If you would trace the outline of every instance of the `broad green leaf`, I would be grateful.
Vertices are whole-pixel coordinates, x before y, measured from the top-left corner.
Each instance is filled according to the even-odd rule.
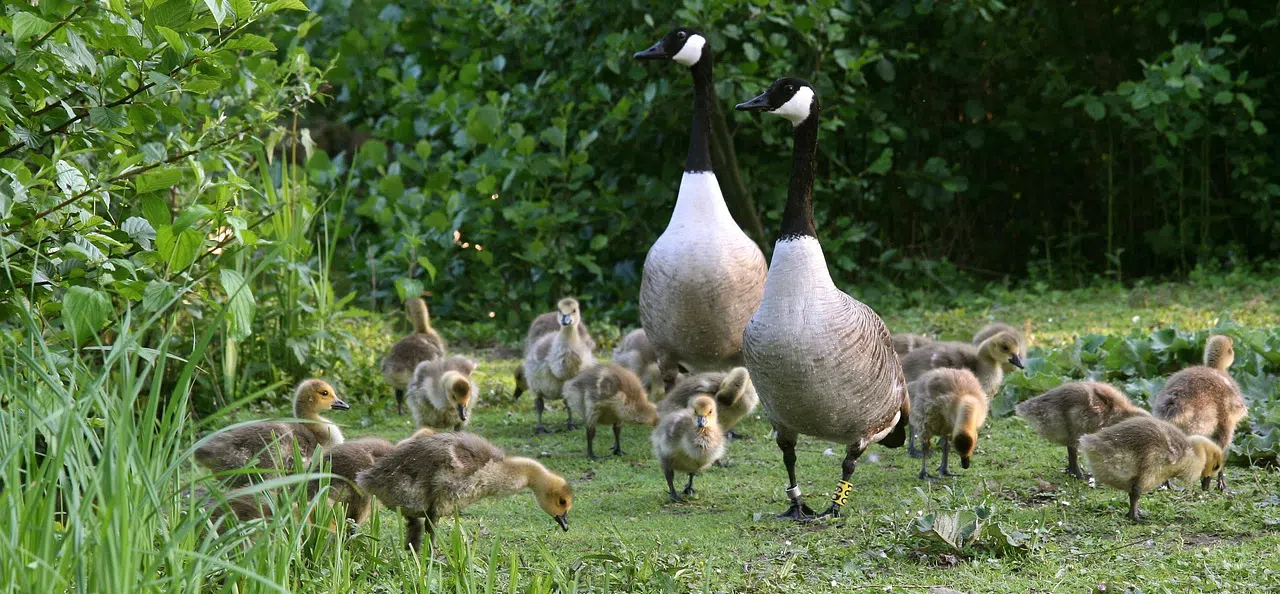
[[[71,286],[63,297],[62,314],[63,325],[77,344],[87,341],[106,325],[112,312],[112,308],[109,298],[102,291],[82,286]]]
[[[1266,135],[1267,129],[1263,123],[1258,120],[1252,120],[1250,125],[1255,134],[1259,136]]]
[[[178,32],[168,27],[162,26],[157,26],[156,29],[164,38],[171,47],[181,54],[187,52],[187,45]]]
[[[418,297],[423,293],[424,289],[422,282],[416,279],[406,278],[396,278],[395,287],[398,296],[402,302],[414,297]]]
[[[277,50],[276,46],[268,39],[259,35],[253,34],[245,34],[232,40],[225,45],[223,49],[230,50],[272,51]]]
[[[132,240],[145,250],[152,250],[152,242],[156,236],[156,232],[154,228],[147,219],[140,217],[129,217],[121,226],[121,230],[128,234]]]
[[[518,140],[515,147],[518,154],[526,156],[532,153],[536,145],[536,140],[531,136],[525,136]]]
[[[143,23],[156,27],[162,26],[177,30],[188,24],[192,20],[193,11],[189,0],[170,0],[153,7],[146,11]],[[141,28],[137,34],[141,36]]]
[[[252,2],[249,0],[231,0],[230,5],[232,11],[239,20],[246,20],[253,16]]]
[[[19,12],[12,17],[12,33],[15,41],[19,43],[29,38],[37,37],[49,31],[51,24],[33,13],[27,12]]]
[[[227,10],[223,0],[204,0],[205,5],[209,8],[210,12],[215,20],[220,26],[225,19]]]
[[[267,6],[266,11],[267,13],[283,10],[296,10],[309,12],[311,10],[300,0],[276,0]]]
[[[96,126],[103,128],[121,128],[128,125],[128,120],[125,116],[118,108],[98,107],[91,107],[89,110],[91,122]]]
[[[182,178],[182,172],[179,168],[165,166],[155,169],[139,175],[135,179],[135,190],[139,193],[144,193],[168,188],[179,183]]]
[[[60,159],[55,165],[57,181],[57,184],[68,198],[78,195],[88,189],[88,184],[81,172],[68,162]]]
[[[144,291],[142,302],[144,309],[153,312],[161,311],[173,298],[176,294],[176,286],[169,282],[161,279],[157,279],[149,282]]]
[[[192,263],[196,258],[205,241],[204,234],[192,229],[187,229],[175,234],[175,229],[171,226],[166,225],[158,228],[155,243],[157,251],[166,263],[168,270],[172,272],[184,269]]]
[[[141,201],[141,206],[143,215],[154,229],[164,225],[168,225],[172,222],[172,217],[169,205],[162,199],[157,196],[146,196]]]
[[[877,158],[867,169],[868,173],[882,175],[888,172],[892,168],[894,152],[894,148],[884,148]]]
[[[228,297],[227,314],[230,335],[237,340],[242,340],[252,334],[252,324],[256,307],[256,303],[250,287],[241,274],[234,270],[224,268],[220,272],[220,282]]]
[[[430,279],[434,281],[436,277],[437,271],[436,267],[433,264],[426,256],[419,256],[417,260],[418,264],[426,271]]]
[[[1100,121],[1105,117],[1106,113],[1105,106],[1098,100],[1091,98],[1084,103],[1084,109],[1089,116],[1095,121]]]
[[[896,78],[896,71],[893,64],[888,58],[879,60],[876,64],[875,69],[880,78],[886,82],[893,82]]]
[[[484,105],[472,109],[468,116],[466,128],[467,133],[477,144],[488,144],[496,141],[501,125],[501,115],[498,109],[491,105]]]

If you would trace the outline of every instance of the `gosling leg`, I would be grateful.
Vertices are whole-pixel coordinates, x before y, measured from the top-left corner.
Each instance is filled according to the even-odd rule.
[[[591,460],[595,460],[599,458],[593,453],[593,443],[596,432],[596,428],[593,424],[586,427],[587,457]]]
[[[689,476],[688,482],[685,488],[682,493],[686,496],[692,496],[696,494],[693,484],[695,474],[690,473]]]
[[[404,413],[405,390],[396,388],[394,391],[396,402],[396,406],[397,414],[403,415]]]
[[[959,476],[959,474],[948,471],[948,463],[950,447],[950,440],[943,440],[942,453],[942,460],[939,471],[939,474],[943,476],[952,477]]]
[[[545,427],[543,423],[543,415],[545,408],[545,402],[542,396],[540,394],[536,396],[534,404],[535,410],[537,417],[537,422],[535,430],[535,435],[540,434],[550,434],[554,432]]]
[[[664,476],[668,486],[670,501],[674,503],[682,503],[683,499],[677,493],[674,487],[674,471],[670,464],[669,460],[663,460],[663,468]]]
[[[616,456],[620,456],[624,455],[620,442],[622,430],[622,423],[615,423],[613,426],[614,441],[615,441],[612,453]]]

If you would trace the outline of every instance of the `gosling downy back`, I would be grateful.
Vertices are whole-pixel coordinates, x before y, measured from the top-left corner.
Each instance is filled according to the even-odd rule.
[[[639,301],[642,324],[653,347],[665,382],[673,381],[680,365],[693,372],[724,369],[741,363],[743,330],[762,297],[767,265],[759,248],[740,228],[729,212],[713,169],[710,148],[710,120],[715,94],[712,77],[713,53],[708,39],[697,31],[678,27],[648,49],[634,55],[636,59],[670,61],[688,69],[693,79],[694,99],[690,146],[676,202],[669,225],[649,250],[644,264]]]
[[[1205,365],[1186,368],[1171,376],[1160,393],[1152,401],[1153,416],[1169,421],[1190,435],[1206,436],[1214,440],[1224,452],[1229,451],[1236,427],[1242,419],[1248,415],[1248,410],[1238,385],[1227,371],[1234,361],[1234,344],[1228,336],[1216,335],[1210,337],[1206,344],[1204,357]],[[1218,486],[1222,491],[1227,489],[1224,471],[1218,474]]]
[[[1137,416],[1080,438],[1080,446],[1098,483],[1127,492],[1130,496],[1130,519],[1139,520],[1138,499],[1141,494],[1150,491],[1168,479],[1177,478],[1188,483],[1222,472],[1222,449],[1203,436],[1187,436],[1175,425],[1153,417]]]
[[[896,333],[892,335],[892,342],[894,350],[900,357],[920,347],[935,342],[930,338],[919,334],[901,333]]]
[[[327,450],[325,456],[327,470],[340,477],[331,481],[328,495],[331,500],[344,504],[347,518],[360,525],[368,518],[372,509],[372,497],[360,490],[355,483],[358,474],[373,467],[376,462],[393,450],[394,446],[386,440],[376,437],[363,437],[344,442]],[[313,490],[319,486],[320,480],[315,480],[312,485]]]
[[[565,385],[564,391],[567,404],[584,419],[588,427],[600,424],[633,423],[653,426],[658,421],[658,412],[655,406],[648,401],[646,393],[639,379],[629,370],[616,364],[598,363],[587,369]]]
[[[613,362],[628,369],[640,379],[651,399],[662,391],[663,384],[661,373],[658,367],[656,355],[643,329],[635,329],[628,333],[613,352]]]
[[[726,431],[732,430],[740,420],[754,411],[759,402],[758,395],[751,381],[749,371],[744,367],[737,367],[727,373],[709,372],[685,376],[678,381],[658,405],[659,413],[665,414],[689,407],[694,399],[701,395],[708,395],[715,399],[717,406],[717,415],[721,428]]]
[[[949,441],[949,448],[954,449],[961,458],[963,468],[967,468],[978,439],[978,430],[985,422],[988,412],[986,397],[976,377],[967,369],[940,368],[929,371],[909,384],[908,389],[912,398],[912,413],[911,422],[914,432],[921,436],[926,456],[933,436],[942,436]]]
[[[475,387],[470,378],[477,365],[475,361],[462,356],[455,356],[448,359],[428,361],[419,364],[409,387],[407,398],[416,424],[420,427],[430,427],[437,430],[457,430],[469,421],[471,409],[475,401]]]
[[[1018,404],[1015,408],[1015,414],[1028,422],[1040,436],[1060,445],[1075,446],[1082,435],[1088,434],[1135,416],[1149,416],[1148,412],[1132,404],[1125,394],[1111,385],[1099,382],[1085,381],[1066,383],[1045,393]]]

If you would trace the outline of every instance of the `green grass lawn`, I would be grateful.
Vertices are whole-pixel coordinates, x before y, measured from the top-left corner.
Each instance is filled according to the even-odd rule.
[[[535,436],[531,396],[511,402],[513,359],[488,359],[476,354],[483,361],[476,375],[481,398],[470,428],[515,455],[534,457],[572,481],[576,497],[570,532],[562,533],[526,493],[476,504],[462,513],[461,528],[482,566],[491,554],[518,555],[520,591],[545,579],[586,588],[639,591],[816,592],[874,586],[899,592],[938,584],[970,592],[1190,591],[1237,592],[1274,590],[1280,583],[1280,475],[1273,469],[1228,467],[1233,494],[1157,491],[1141,500],[1150,523],[1136,525],[1125,518],[1127,498],[1122,492],[1088,487],[1062,474],[1066,451],[1039,438],[1018,418],[992,418],[982,430],[973,466],[959,477],[929,483],[915,478],[920,464],[900,449],[870,448],[859,464],[849,505],[841,518],[800,524],[773,518],[786,507],[784,469],[765,420],[757,414],[739,426],[751,439],[730,444],[728,468],[712,468],[697,480],[698,495],[686,504],[669,504],[662,475],[650,452],[646,427],[628,426],[624,432],[624,456],[587,461],[583,430]],[[1182,285],[1156,289],[1002,296],[1000,302],[947,311],[910,311],[884,315],[893,329],[965,336],[994,316],[1020,325],[1029,318],[1038,344],[1055,346],[1083,332],[1123,332],[1172,323],[1191,330],[1212,326],[1223,314],[1247,325],[1274,325],[1280,314],[1274,288]],[[378,560],[353,568],[358,591],[394,590],[409,577],[401,560],[402,524],[394,513],[381,508],[351,547]],[[917,530],[921,516],[978,510],[986,516],[984,533],[1019,532],[1027,536],[1023,549],[998,548],[988,538],[957,551]],[[802,438],[797,472],[811,507],[823,509],[838,478],[842,447]],[[397,440],[413,430],[409,416],[395,416],[389,389],[381,400],[352,402],[353,410],[330,417],[346,424],[348,437],[373,434]],[[548,411],[549,426],[563,427],[564,409],[558,402]],[[496,562],[500,584],[510,585],[505,561]],[[610,433],[604,428],[596,449],[607,452]],[[455,522],[447,518],[441,528],[446,542]],[[362,394],[383,394],[372,386]]]

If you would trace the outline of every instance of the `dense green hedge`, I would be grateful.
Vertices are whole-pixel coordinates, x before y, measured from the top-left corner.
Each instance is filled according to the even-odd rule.
[[[1273,6],[1163,2],[914,2],[822,1],[802,5],[750,1],[662,3],[632,2],[410,3],[331,1],[313,3],[320,20],[302,42],[315,60],[334,58],[335,99],[313,114],[311,125],[326,158],[311,162],[339,184],[350,166],[353,193],[343,237],[351,279],[362,303],[384,307],[398,278],[415,277],[433,292],[436,311],[458,318],[522,321],[564,292],[582,293],[592,309],[633,317],[635,288],[644,252],[669,219],[687,141],[691,85],[679,67],[632,62],[629,57],[679,23],[700,28],[712,39],[722,108],[751,95],[781,74],[804,76],[817,82],[825,107],[817,217],[830,260],[842,283],[866,295],[890,287],[942,290],[967,283],[1026,278],[1071,285],[1101,274],[1124,278],[1248,264],[1280,252],[1280,227],[1273,206],[1280,195],[1275,168],[1277,8]],[[764,221],[766,247],[779,218],[788,171],[788,130],[728,109],[740,169]]]

